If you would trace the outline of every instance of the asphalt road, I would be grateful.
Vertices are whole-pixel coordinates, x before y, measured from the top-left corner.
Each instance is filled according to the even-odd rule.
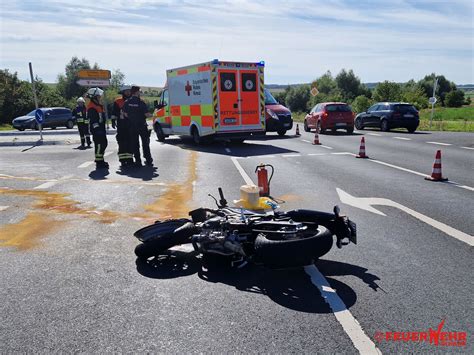
[[[111,167],[107,173],[93,170],[93,150],[76,150],[79,141],[75,131],[45,131],[45,143],[37,146],[34,132],[0,133],[0,316],[0,352],[60,352],[265,353],[450,352],[473,353],[472,296],[474,292],[472,242],[474,238],[474,134],[448,133],[358,131],[354,134],[320,135],[321,146],[312,145],[314,133],[301,132],[301,137],[271,135],[239,145],[216,144],[197,147],[177,137],[170,137],[164,145],[153,140],[151,146],[156,168],[145,167],[123,175],[118,168],[117,147],[113,134],[109,135],[108,160]],[[144,263],[135,259],[133,231],[159,218],[182,217],[192,208],[214,204],[208,194],[216,194],[221,185],[229,201],[239,198],[239,188],[248,178],[256,182],[255,167],[262,162],[276,167],[270,194],[285,201],[281,209],[308,208],[330,211],[336,203],[358,225],[358,244],[333,249],[313,266],[288,270],[273,270],[251,265],[239,270],[202,267],[202,260],[186,247],[178,247],[167,255]],[[458,337],[467,336],[467,346],[438,346],[428,341],[386,339],[386,333],[435,331],[444,319],[442,331]],[[428,182],[437,149],[442,149],[443,174],[450,182]],[[369,159],[355,159],[363,135]],[[352,200],[351,206],[341,201],[341,195],[385,200]],[[378,214],[368,210],[368,201],[372,203]]]

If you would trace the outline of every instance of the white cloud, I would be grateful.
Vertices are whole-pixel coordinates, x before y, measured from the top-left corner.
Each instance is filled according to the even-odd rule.
[[[404,81],[413,78],[418,79],[431,72],[437,72],[458,83],[474,83],[472,56],[472,5],[462,1],[451,2],[449,10],[431,11],[429,4],[415,7],[405,0],[377,2],[375,8],[339,1],[258,2],[245,0],[209,2],[195,1],[101,1],[84,0],[79,4],[66,1],[50,0],[34,11],[27,9],[19,2],[5,6],[0,17],[2,29],[0,66],[18,71],[23,78],[27,79],[27,63],[32,60],[38,75],[47,81],[53,81],[73,55],[84,57],[106,68],[119,68],[127,75],[127,80],[148,85],[162,86],[166,69],[218,58],[229,60],[266,61],[266,82],[271,83],[284,83],[309,82],[329,69],[335,74],[343,68],[352,69],[365,82],[385,80]],[[435,9],[444,3],[432,2]]]

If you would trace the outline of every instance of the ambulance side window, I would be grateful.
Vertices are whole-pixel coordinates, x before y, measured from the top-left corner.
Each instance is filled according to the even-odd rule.
[[[168,90],[164,90],[162,96],[162,101],[161,103],[163,107],[169,105],[169,94]]]
[[[244,91],[251,92],[255,92],[256,90],[256,74],[254,73],[242,73],[242,78],[241,82],[243,92]]]
[[[236,80],[235,73],[229,73],[224,72],[220,73],[220,83],[221,91],[226,92],[235,92],[236,90]]]

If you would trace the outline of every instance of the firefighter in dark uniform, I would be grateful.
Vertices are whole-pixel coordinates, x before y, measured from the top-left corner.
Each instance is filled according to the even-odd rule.
[[[88,90],[87,95],[90,101],[87,107],[87,119],[89,120],[90,130],[93,137],[95,156],[96,169],[107,168],[110,166],[104,160],[104,154],[108,143],[106,133],[106,120],[102,103],[102,97],[104,93],[100,88],[92,88]]]
[[[131,85],[121,85],[119,93],[123,95],[114,101],[112,112],[112,127],[117,129],[116,137],[118,145],[118,156],[122,169],[133,165],[133,150],[131,145],[130,124],[129,119],[122,114],[122,109],[125,102],[131,95]]]
[[[143,155],[145,159],[145,164],[149,166],[153,166],[153,161],[150,150],[150,132],[147,125],[146,118],[152,116],[149,112],[146,103],[140,99],[140,87],[133,85],[131,89],[131,97],[126,101],[122,110],[125,117],[129,119],[131,140],[136,166],[142,166],[140,155],[140,148],[139,137],[142,143]]]
[[[86,117],[86,111],[85,102],[84,98],[80,97],[77,100],[77,105],[72,112],[72,116],[76,119],[76,123],[77,123],[81,141],[80,149],[86,149],[85,145],[87,140],[87,147],[90,147],[91,143],[90,135],[89,130],[89,123]]]

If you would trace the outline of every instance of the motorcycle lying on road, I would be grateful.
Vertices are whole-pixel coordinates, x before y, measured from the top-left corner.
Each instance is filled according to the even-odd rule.
[[[218,255],[227,257],[233,266],[241,267],[250,262],[276,268],[302,266],[310,264],[330,251],[335,236],[338,249],[350,243],[357,244],[356,224],[340,213],[339,206],[334,206],[334,214],[312,210],[300,209],[284,212],[276,211],[277,204],[272,204],[272,212],[261,212],[240,208],[228,207],[221,188],[219,188],[220,201],[213,197],[217,205],[217,209],[200,208],[189,212],[191,219],[186,218],[158,221],[135,232],[134,236],[142,242],[135,248],[136,257],[146,259],[163,253],[170,248],[182,244],[191,243],[195,251],[205,256]]]

